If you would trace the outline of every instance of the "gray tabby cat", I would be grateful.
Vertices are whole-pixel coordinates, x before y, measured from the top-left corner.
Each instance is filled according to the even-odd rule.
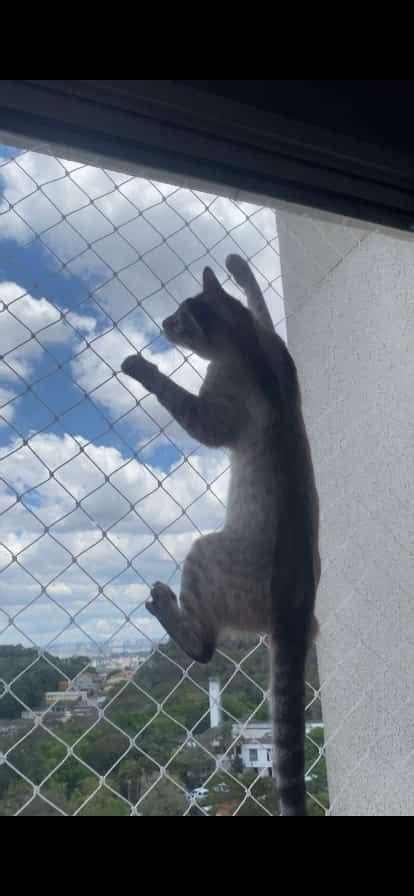
[[[282,339],[277,335],[260,289],[246,261],[231,255],[227,267],[247,296],[249,310],[225,292],[211,269],[205,269],[202,294],[183,303],[176,313],[162,325],[169,342],[191,350],[211,363],[198,397],[186,392],[138,354],[125,360],[122,371],[139,382],[154,395],[191,437],[206,446],[231,450],[231,481],[225,525],[221,533],[206,536],[195,543],[185,563],[180,601],[166,585],[155,584],[147,608],[191,659],[205,664],[211,660],[219,637],[227,631],[270,634],[275,765],[283,816],[306,816],[305,767],[305,663],[311,640],[316,631],[314,607],[320,577],[319,536],[319,506],[309,445],[302,416],[300,391],[295,365]]]

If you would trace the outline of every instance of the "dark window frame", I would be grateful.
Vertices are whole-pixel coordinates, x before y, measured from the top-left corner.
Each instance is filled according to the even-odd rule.
[[[412,153],[394,149],[386,139],[382,143],[374,133],[372,142],[361,139],[357,128],[342,134],[330,127],[328,105],[325,128],[303,121],[304,113],[298,104],[289,115],[279,114],[275,98],[275,112],[204,91],[185,82],[159,80],[0,80],[0,140],[135,173],[143,171],[182,183],[205,185],[237,194],[305,206],[407,231],[414,231],[414,174]],[[325,84],[409,84],[413,82],[333,82]],[[308,82],[258,82],[249,83],[304,84]],[[388,124],[384,114],[384,134]]]

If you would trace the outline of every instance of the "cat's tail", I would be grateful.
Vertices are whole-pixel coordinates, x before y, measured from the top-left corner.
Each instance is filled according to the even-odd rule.
[[[284,643],[284,639],[273,637],[271,641],[271,694],[273,725],[274,774],[279,791],[281,810],[281,815],[285,817],[302,817],[307,815],[306,802],[305,759],[305,670],[307,651],[307,646],[304,640],[303,649],[296,644],[293,650],[291,642]]]
[[[246,295],[248,302],[248,307],[258,322],[266,329],[275,332],[271,316],[266,304],[263,294],[255,277],[252,270],[246,260],[237,255],[230,255],[227,260],[227,268]]]

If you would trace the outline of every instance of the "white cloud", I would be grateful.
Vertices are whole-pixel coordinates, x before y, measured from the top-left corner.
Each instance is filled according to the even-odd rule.
[[[143,179],[114,174],[86,165],[74,165],[28,151],[0,167],[0,194],[3,186],[3,197],[0,203],[0,236],[26,243],[32,233],[42,235],[42,240],[68,266],[67,270],[95,285],[112,283],[115,271],[119,273],[121,281],[139,303],[161,291],[167,304],[171,300],[161,286],[166,283],[179,300],[193,292],[205,261],[216,261],[223,267],[228,252],[243,251],[250,257],[255,256],[258,275],[264,290],[271,281],[274,286],[269,296],[277,324],[283,317],[281,274],[274,212],[244,203],[237,203],[208,194],[156,184]]]
[[[134,613],[144,623],[146,633],[159,636],[159,626],[148,617],[142,605],[148,595],[148,586],[154,579],[177,580],[177,563],[183,561],[199,529],[210,531],[221,525],[224,507],[215,496],[224,497],[226,485],[224,476],[216,482],[225,468],[225,460],[219,454],[203,455],[171,472],[143,466],[135,459],[129,460],[115,448],[87,445],[83,439],[44,434],[31,438],[29,447],[11,443],[1,450],[0,513],[0,562],[2,607],[9,616],[18,614],[18,625],[23,631],[41,641],[56,637],[68,623],[68,616],[80,613],[76,618],[93,638],[104,634],[100,622],[111,624],[114,612],[119,625]],[[206,482],[214,482],[213,491],[207,491]],[[27,611],[26,606],[35,600],[35,606]],[[53,600],[47,612],[48,599]]]
[[[275,247],[276,237],[275,215],[272,211],[203,193],[153,183],[144,179],[118,175],[85,165],[68,170],[68,163],[28,151],[3,165],[0,169],[0,190],[3,194],[0,210],[4,237],[9,226],[9,237],[19,241],[27,239],[27,227],[15,215],[19,215],[37,233],[42,233],[65,219],[80,234],[87,244],[97,243],[96,249],[104,258],[108,258],[108,243],[99,243],[112,234],[130,242],[139,256],[154,249],[149,265],[165,283],[167,275],[174,276],[198,258],[211,252],[222,262],[224,252],[238,248],[252,256],[265,251],[269,242]],[[275,265],[275,253],[270,249],[268,261]],[[169,246],[178,254],[181,260],[174,258]],[[275,274],[263,272],[269,281]],[[62,243],[69,239],[67,231]],[[121,251],[126,252],[126,242]]]
[[[11,422],[15,415],[15,410],[16,410],[14,401],[15,397],[15,393],[11,389],[6,389],[0,386],[0,427],[6,422]]]
[[[42,360],[44,349],[73,344],[73,351],[79,351],[84,343],[84,338],[92,338],[98,322],[92,317],[65,310],[61,310],[44,298],[35,299],[16,283],[4,282],[0,284],[0,359],[0,425],[13,420],[15,416],[19,397],[24,393],[37,364]]]

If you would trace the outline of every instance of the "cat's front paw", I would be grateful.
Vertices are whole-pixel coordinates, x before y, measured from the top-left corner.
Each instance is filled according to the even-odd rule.
[[[153,389],[156,383],[159,372],[157,366],[147,361],[140,353],[129,357],[122,363],[122,372],[143,385],[149,392]]]
[[[146,607],[149,612],[160,620],[167,615],[173,606],[176,610],[178,604],[176,596],[169,587],[161,583],[156,583],[151,590],[151,599],[146,603]]]

